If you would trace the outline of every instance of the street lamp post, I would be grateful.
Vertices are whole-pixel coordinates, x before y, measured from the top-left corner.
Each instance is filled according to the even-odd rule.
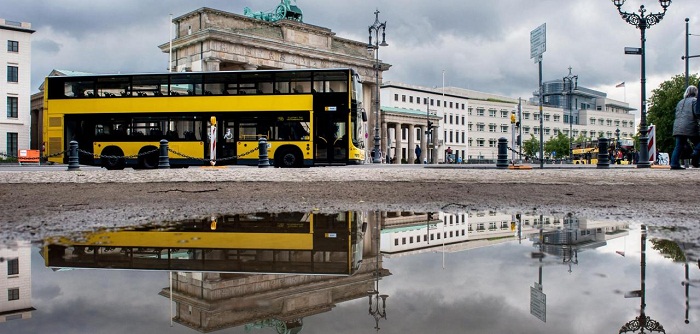
[[[369,28],[369,41],[367,45],[368,52],[374,52],[375,56],[375,63],[373,67],[375,72],[376,85],[375,108],[375,118],[374,141],[374,150],[373,163],[381,163],[380,152],[380,136],[379,131],[380,103],[380,88],[379,73],[381,68],[381,64],[379,60],[379,46],[388,46],[385,40],[385,34],[386,22],[380,22],[378,18],[379,13],[378,8],[375,12],[375,21]],[[379,44],[379,34],[381,30],[382,40]],[[375,40],[373,45],[372,38],[373,32],[375,36]]]
[[[571,104],[571,100],[573,97],[573,91],[577,89],[577,82],[578,76],[571,73],[572,68],[569,66],[569,74],[563,78],[563,90],[566,97],[567,95],[568,116],[569,114],[568,121],[570,126],[569,139],[569,159],[571,160],[573,156],[572,139],[573,141],[573,130],[572,126],[573,122],[573,112]],[[566,94],[567,86],[568,81],[568,94]]]
[[[624,12],[620,8],[624,4],[625,0],[611,0],[617,8],[623,20],[639,29],[641,33],[641,109],[640,132],[640,145],[639,160],[636,168],[650,168],[648,141],[649,139],[647,136],[648,130],[646,120],[646,82],[645,59],[645,31],[650,27],[660,22],[663,18],[667,10],[671,3],[671,0],[658,0],[663,9],[662,13],[652,13],[646,14],[647,11],[643,5],[640,5],[639,14]]]
[[[692,58],[700,57],[700,55],[696,55],[690,56],[689,53],[689,36],[693,35],[694,36],[700,36],[698,35],[689,33],[689,18],[685,18],[686,33],[685,42],[685,55],[680,58],[685,61],[685,87],[687,88],[689,85],[689,59]]]

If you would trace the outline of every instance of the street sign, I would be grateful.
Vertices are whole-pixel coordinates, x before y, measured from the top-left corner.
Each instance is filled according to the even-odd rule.
[[[530,313],[542,321],[546,323],[546,295],[542,291],[542,286],[535,282],[535,286],[530,288]]]
[[[642,54],[642,50],[641,48],[631,47],[625,47],[624,50],[625,54],[632,55],[640,55]]]
[[[546,23],[545,23],[530,32],[530,51],[531,55],[530,58],[541,59],[542,54],[546,51]]]

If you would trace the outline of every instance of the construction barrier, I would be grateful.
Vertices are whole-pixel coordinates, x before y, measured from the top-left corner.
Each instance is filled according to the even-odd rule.
[[[25,164],[40,164],[40,151],[38,150],[19,150],[18,152],[18,156],[17,158],[20,165]]]

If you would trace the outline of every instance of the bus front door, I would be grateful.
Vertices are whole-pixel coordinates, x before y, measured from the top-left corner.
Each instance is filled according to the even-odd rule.
[[[341,113],[325,112],[320,112],[315,114],[314,127],[314,144],[315,164],[321,165],[340,164],[346,164],[348,159],[348,147],[347,120]]]

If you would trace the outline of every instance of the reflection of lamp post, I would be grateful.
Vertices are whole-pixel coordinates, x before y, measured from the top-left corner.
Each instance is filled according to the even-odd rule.
[[[379,211],[375,211],[375,228],[374,233],[376,258],[375,263],[375,271],[373,274],[375,281],[375,285],[374,290],[368,291],[369,305],[368,313],[375,318],[375,329],[379,332],[379,319],[386,319],[386,300],[389,296],[385,294],[379,295],[379,280],[381,279],[382,275],[379,264],[381,259],[381,255],[379,235],[381,231],[379,227],[380,223],[380,215]],[[379,301],[380,297],[381,299],[381,307]]]
[[[617,8],[623,20],[639,29],[641,33],[641,106],[640,135],[639,139],[640,143],[639,161],[636,168],[650,168],[648,141],[647,133],[648,131],[646,120],[646,83],[645,60],[645,30],[655,24],[662,20],[667,9],[671,3],[671,0],[658,0],[663,9],[663,13],[655,13],[645,14],[647,10],[642,4],[639,10],[639,14],[624,12],[620,8],[624,4],[625,0],[611,0]]]
[[[666,333],[662,325],[657,321],[652,319],[644,313],[646,305],[645,300],[645,283],[646,261],[646,238],[647,234],[646,225],[641,225],[641,260],[640,264],[641,280],[641,290],[630,293],[625,295],[626,298],[631,297],[640,297],[640,314],[639,316],[623,325],[619,331],[621,333],[634,332],[640,330],[640,333],[644,333],[645,330],[652,332]]]
[[[569,113],[568,120],[570,126],[569,139],[569,160],[571,160],[573,155],[573,150],[572,146],[573,134],[572,126],[573,122],[573,112],[571,102],[573,90],[577,89],[577,75],[572,75],[571,70],[573,69],[569,66],[569,74],[563,78],[563,86],[562,88],[563,94],[567,97],[568,115]],[[567,81],[568,83],[568,93],[567,90]]]
[[[381,66],[379,59],[379,46],[388,46],[385,40],[385,33],[386,21],[381,23],[378,18],[379,11],[375,9],[375,22],[369,28],[369,41],[367,47],[369,52],[374,52],[376,57],[374,67],[376,83],[375,110],[374,148],[374,152],[373,163],[381,163],[381,158],[379,157],[380,147],[379,123],[380,111],[380,90],[379,73]],[[379,33],[381,29],[382,35],[382,41],[380,45],[379,41]],[[376,38],[374,44],[372,44],[372,33],[374,32]]]

